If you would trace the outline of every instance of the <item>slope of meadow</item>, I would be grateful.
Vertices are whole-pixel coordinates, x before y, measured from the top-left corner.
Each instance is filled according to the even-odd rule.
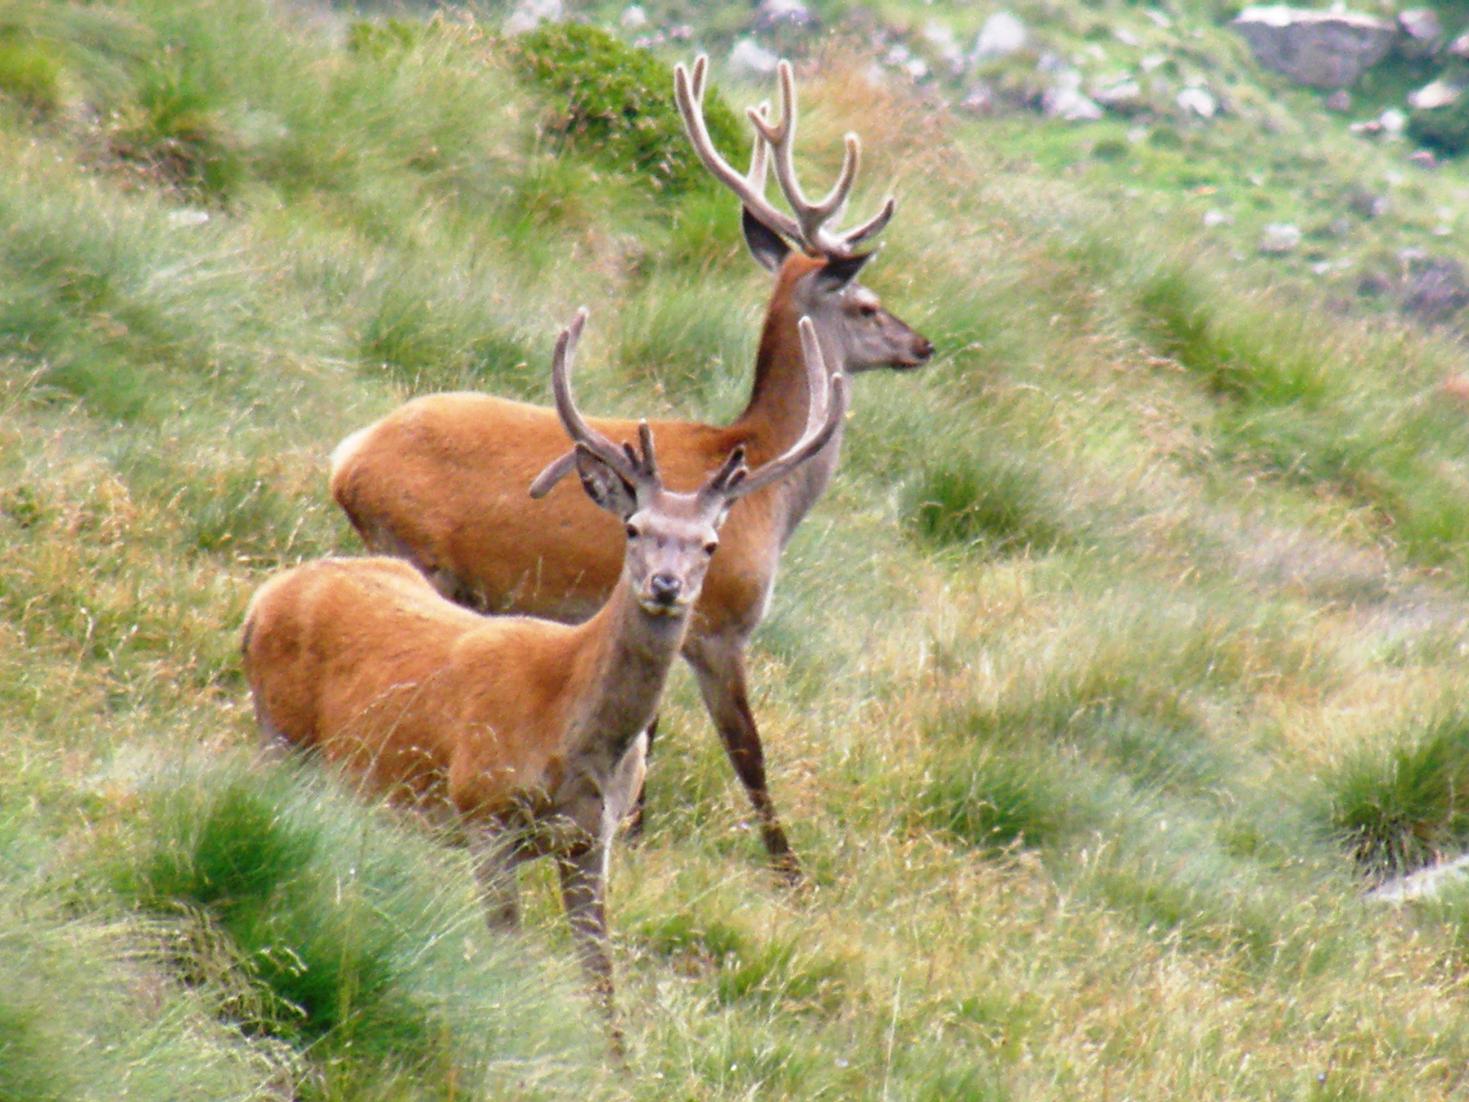
[[[1469,442],[1463,410],[1439,386],[1464,360],[1462,346],[1382,318],[1358,320],[1197,240],[1197,211],[1104,177],[1078,182],[1015,150],[1015,127],[960,123],[899,91],[873,89],[834,53],[802,77],[808,172],[831,171],[843,129],[860,129],[869,155],[859,204],[891,185],[903,202],[867,282],[941,349],[922,373],[859,378],[842,472],[793,542],[752,663],[775,794],[813,883],[792,894],[763,869],[745,805],[683,670],[675,676],[652,773],[649,833],[615,854],[611,908],[634,1071],[613,1072],[577,983],[547,869],[526,873],[527,932],[494,940],[479,923],[462,857],[309,767],[257,766],[236,641],[250,591],[277,566],[356,545],[325,493],[325,456],[340,437],[413,393],[466,385],[543,400],[551,337],[583,301],[593,307],[578,383],[587,408],[721,418],[740,408],[766,288],[724,194],[677,171],[678,135],[633,156],[530,62],[530,52],[578,49],[552,33],[512,49],[468,22],[359,28],[333,16],[244,0],[18,5],[0,8],[0,819],[0,1098],[1051,1098],[1428,1099],[1469,1090],[1469,1016],[1464,1000],[1469,895],[1387,909],[1363,900],[1365,886],[1469,843],[1466,588],[1469,578]],[[716,81],[732,103],[766,94]]]

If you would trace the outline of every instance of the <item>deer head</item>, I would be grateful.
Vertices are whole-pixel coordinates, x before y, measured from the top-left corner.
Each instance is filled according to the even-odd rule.
[[[719,529],[736,500],[779,481],[824,448],[845,414],[845,377],[839,372],[828,375],[812,322],[803,318],[799,324],[809,388],[809,411],[805,433],[785,452],[752,470],[746,467],[744,449],[737,446],[697,490],[687,493],[666,489],[659,476],[652,433],[646,421],[639,424],[639,449],[626,442],[619,447],[588,425],[576,407],[570,385],[570,368],[587,313],[585,307],[558,337],[553,358],[552,378],[557,412],[574,445],[575,465],[590,500],[622,520],[627,539],[622,578],[645,613],[682,618],[697,602],[708,565],[717,548]],[[542,497],[561,475],[564,461],[559,460],[546,468],[531,485],[531,497]]]
[[[914,368],[926,362],[934,351],[930,341],[883,308],[877,295],[855,279],[875,252],[859,250],[885,227],[896,210],[896,200],[889,195],[874,215],[849,230],[836,230],[831,224],[845,208],[860,162],[860,141],[855,133],[846,134],[843,164],[834,185],[824,197],[814,202],[805,195],[796,174],[793,156],[797,117],[795,85],[792,67],[783,60],[777,68],[782,110],[778,121],[770,122],[766,103],[746,110],[756,134],[749,171],[742,175],[714,148],[702,113],[708,59],[700,55],[690,72],[681,63],[675,67],[675,99],[693,147],[707,169],[741,199],[745,240],[758,263],[779,275],[776,306],[783,299],[794,316],[812,318],[829,359],[841,370],[854,372],[877,367]],[[779,187],[792,211],[787,215],[765,197],[768,166],[772,158]]]

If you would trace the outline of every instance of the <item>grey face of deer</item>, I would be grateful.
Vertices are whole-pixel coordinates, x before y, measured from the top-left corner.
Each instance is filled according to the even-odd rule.
[[[705,493],[679,493],[646,486],[639,491],[597,457],[579,450],[577,464],[582,483],[592,501],[622,519],[627,540],[622,574],[642,610],[652,616],[683,618],[698,600],[707,570],[718,545],[718,532],[731,503],[721,495]]]
[[[929,340],[882,307],[877,294],[857,281],[857,275],[873,254],[869,253],[848,257],[826,259],[820,267],[799,278],[793,289],[793,305],[797,314],[812,318],[829,364],[850,374],[876,368],[913,369],[929,361],[935,349]],[[746,241],[756,260],[769,270],[778,271],[792,251],[788,243],[745,212],[744,225]]]

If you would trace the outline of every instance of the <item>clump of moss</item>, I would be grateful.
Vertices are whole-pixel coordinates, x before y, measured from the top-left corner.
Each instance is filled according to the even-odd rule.
[[[570,146],[608,162],[615,168],[649,178],[654,187],[675,196],[705,186],[708,176],[688,142],[673,99],[673,71],[646,50],[631,47],[600,28],[578,24],[548,24],[514,40],[509,47],[519,69],[564,99],[547,126],[549,132]],[[714,144],[729,158],[741,157],[749,145],[732,111],[712,88],[705,92],[705,118]]]

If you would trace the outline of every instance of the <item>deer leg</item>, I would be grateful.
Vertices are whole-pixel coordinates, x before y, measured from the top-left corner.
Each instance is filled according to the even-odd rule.
[[[690,638],[684,652],[694,670],[704,701],[735,771],[745,788],[759,821],[762,838],[774,869],[792,883],[799,883],[802,878],[799,862],[791,849],[768,792],[762,745],[747,695],[743,645]]]
[[[485,912],[486,922],[492,930],[515,930],[519,924],[518,887],[517,869],[519,864],[529,856],[520,843],[503,833],[479,835],[471,844],[472,857],[479,888],[479,897]]]
[[[584,843],[558,855],[557,860],[563,902],[570,924],[580,963],[591,987],[595,999],[608,1022],[610,1042],[614,1057],[620,1063],[625,1063],[625,1045],[623,1035],[616,1018],[613,996],[613,972],[605,909],[605,894],[608,842],[604,839],[594,843]]]
[[[645,830],[646,814],[646,778],[645,774],[639,785],[634,805],[628,818],[627,835],[630,841],[641,839]],[[645,732],[646,739],[644,752],[645,758],[650,755],[654,740],[656,736],[659,719],[655,716]]]

